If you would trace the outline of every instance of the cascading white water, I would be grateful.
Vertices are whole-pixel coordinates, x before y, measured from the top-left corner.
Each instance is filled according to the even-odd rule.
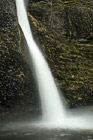
[[[38,47],[33,39],[33,38],[29,23],[25,6],[24,1],[25,0],[16,0],[17,10],[18,20],[21,28],[23,32],[27,42],[30,53],[33,62],[34,70],[35,68],[36,78],[39,90],[41,101],[42,110],[43,120],[49,121],[56,122],[56,123],[64,121],[65,117],[65,108],[63,104],[60,99],[59,93],[55,83],[52,75],[48,66],[48,65],[45,60],[43,56]]]
[[[33,63],[36,76],[36,78],[39,90],[41,101],[43,117],[44,123],[36,123],[36,126],[40,125],[40,128],[42,124],[43,125],[46,127],[48,124],[49,128],[54,127],[58,127],[76,129],[74,128],[83,129],[93,129],[93,120],[92,122],[93,115],[91,114],[85,114],[85,111],[82,112],[82,115],[79,115],[79,113],[76,115],[71,115],[69,112],[67,117],[66,112],[64,105],[60,99],[59,93],[53,78],[49,68],[42,54],[38,48],[38,47],[33,39],[32,33],[31,32],[29,22],[27,16],[26,8],[25,7],[24,0],[16,0],[17,9],[18,19],[20,26],[23,32],[27,42]],[[30,124],[26,124],[27,126]],[[75,112],[76,113],[78,110]],[[47,123],[48,122],[50,123]]]

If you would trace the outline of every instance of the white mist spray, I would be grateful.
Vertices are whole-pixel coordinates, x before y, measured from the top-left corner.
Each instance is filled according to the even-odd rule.
[[[59,95],[58,90],[55,83],[52,75],[48,66],[48,65],[45,60],[42,54],[38,48],[38,47],[33,39],[33,38],[29,23],[27,16],[26,8],[25,7],[24,0],[16,0],[17,10],[18,20],[21,28],[23,32],[27,42],[29,49],[35,71],[36,75],[36,78],[39,90],[41,100],[42,112],[43,116],[43,120],[53,122],[59,123],[65,120],[65,110],[64,105],[63,105]]]

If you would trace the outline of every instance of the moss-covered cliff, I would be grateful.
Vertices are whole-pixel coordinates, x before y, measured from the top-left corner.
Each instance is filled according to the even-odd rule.
[[[28,13],[29,18],[33,23],[37,31],[36,33],[40,40],[42,45],[42,49],[49,64],[56,81],[57,81],[58,85],[64,92],[64,94],[67,100],[67,104],[68,104],[72,107],[93,103],[93,76],[92,78],[93,70],[92,62],[93,56],[93,6],[92,8],[93,3],[92,0],[68,0],[63,0],[65,1],[60,0],[48,1],[38,0],[34,2],[30,1]]]
[[[1,1],[0,2],[0,116],[2,115],[3,117],[7,115],[10,109],[10,112],[17,111],[24,111],[25,106],[29,106],[29,105],[33,107],[37,105],[35,104],[38,104],[38,98],[37,91],[31,68],[28,63],[29,63],[28,58],[29,60],[27,47],[22,32],[19,27],[16,12],[16,8],[15,1],[11,0],[3,0]],[[14,109],[15,105],[16,106],[15,110]],[[9,110],[8,111],[5,112],[5,110]]]

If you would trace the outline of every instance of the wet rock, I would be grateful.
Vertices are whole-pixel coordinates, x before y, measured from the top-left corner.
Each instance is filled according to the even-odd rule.
[[[26,43],[22,32],[18,24],[18,22],[16,12],[16,8],[15,1],[9,0],[10,1],[2,0],[0,3],[0,119],[1,117],[4,119],[13,112],[16,114],[16,112],[24,112],[25,108],[27,110],[27,106],[29,106],[29,104],[32,109],[34,108],[38,108],[39,104],[39,99],[37,93],[37,89],[33,75],[32,69],[29,65],[29,55]],[[29,112],[31,113],[31,112],[28,108]]]
[[[29,5],[29,12],[38,20],[43,23],[46,27],[52,29],[50,30],[55,30],[55,34],[56,32],[57,36],[60,36],[64,35],[66,36],[83,37],[88,36],[92,31],[93,33],[93,27],[92,29],[93,23],[93,12],[91,6],[90,6],[92,2],[91,0],[87,2],[89,3],[82,1],[83,2],[77,1],[79,2],[71,1],[58,1],[60,2],[55,1],[52,3],[48,1],[46,1],[34,2]],[[90,2],[90,5],[87,5],[89,4]]]
[[[62,1],[58,1],[54,0],[52,4],[50,1],[45,1],[41,0],[43,1],[29,3],[28,9],[29,13],[28,13],[30,21],[31,22],[32,22],[37,32],[38,32],[37,35],[41,41],[42,47],[43,52],[50,66],[52,72],[55,79],[58,84],[57,84],[64,93],[65,98],[67,103],[70,107],[74,107],[91,104],[93,103],[93,91],[92,80],[93,82],[92,73],[92,68],[93,70],[92,61],[93,45],[92,41],[88,40],[88,38],[92,33],[93,35],[93,12],[91,4],[92,4],[92,0],[84,1],[85,0],[73,1],[75,0],[69,1],[68,0]]]

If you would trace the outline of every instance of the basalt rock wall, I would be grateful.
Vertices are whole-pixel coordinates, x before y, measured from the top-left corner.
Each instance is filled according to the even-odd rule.
[[[15,1],[13,0],[0,0],[0,115],[3,118],[12,113],[8,113],[10,112],[15,112],[15,115],[17,111],[21,112],[21,113],[27,110],[28,112],[30,111],[31,113],[31,108],[34,108],[38,103],[38,101],[37,89],[35,85],[35,81],[34,81],[32,69],[29,64],[29,55],[26,42],[25,40],[22,32],[19,25],[18,26],[18,21],[17,17]],[[30,109],[27,109],[27,105],[28,107]]]
[[[29,20],[32,22],[37,32],[36,33],[40,40],[42,45],[42,49],[48,63],[49,64],[56,81],[58,86],[63,91],[64,95],[66,98],[67,104],[71,107],[75,107],[85,105],[93,104],[93,88],[92,84],[93,80],[92,75],[93,65],[92,67],[93,43],[93,1],[91,0],[52,0],[54,1],[48,0],[38,0],[34,1],[34,2],[30,0],[29,2],[28,11]]]

